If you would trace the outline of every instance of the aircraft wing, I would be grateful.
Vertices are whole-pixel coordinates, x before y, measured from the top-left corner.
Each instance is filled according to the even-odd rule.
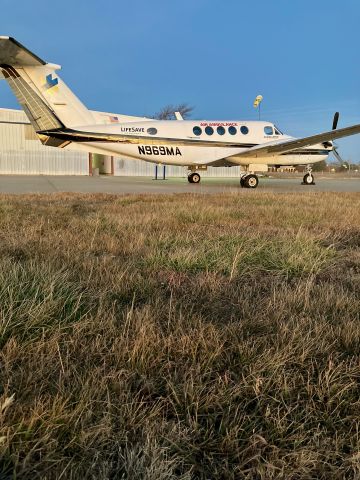
[[[315,135],[298,139],[288,139],[284,141],[272,142],[252,147],[236,155],[237,156],[257,157],[270,156],[290,152],[298,149],[341,138],[353,135],[360,133],[360,123],[349,127],[333,130]]]

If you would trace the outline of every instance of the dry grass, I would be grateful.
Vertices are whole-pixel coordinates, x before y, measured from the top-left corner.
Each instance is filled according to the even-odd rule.
[[[360,195],[336,194],[273,195],[248,191],[233,195],[203,196],[82,196],[71,195],[0,197],[0,343],[1,347],[0,436],[0,479],[7,479],[214,479],[355,479],[360,477]]]

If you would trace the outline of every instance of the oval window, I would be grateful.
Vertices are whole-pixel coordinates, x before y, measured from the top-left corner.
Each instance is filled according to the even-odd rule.
[[[209,135],[213,135],[214,131],[212,127],[211,126],[207,126],[205,129],[206,134]]]
[[[249,131],[248,127],[244,126],[243,125],[240,129],[240,130],[243,135],[247,135],[249,132]]]
[[[228,130],[231,135],[235,135],[237,132],[237,130],[235,126],[230,126]]]
[[[217,128],[217,132],[219,135],[223,135],[225,134],[225,130],[224,127],[220,126],[218,127]]]
[[[155,128],[148,128],[147,131],[148,134],[152,135],[156,135],[157,133],[157,129]]]
[[[193,131],[194,135],[199,136],[202,134],[202,130],[199,126],[195,126],[193,129]]]

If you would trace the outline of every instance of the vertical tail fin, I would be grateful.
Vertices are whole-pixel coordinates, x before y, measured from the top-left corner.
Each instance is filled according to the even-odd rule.
[[[37,132],[59,128],[80,126],[96,123],[92,113],[85,106],[55,73],[61,66],[46,63],[11,37],[0,37],[0,67],[4,76],[30,121]]]
[[[15,96],[27,115],[32,125],[36,131],[55,129],[64,127],[63,123],[59,120],[53,111],[49,107],[35,92],[21,76],[16,69],[8,65],[1,65],[3,74]]]

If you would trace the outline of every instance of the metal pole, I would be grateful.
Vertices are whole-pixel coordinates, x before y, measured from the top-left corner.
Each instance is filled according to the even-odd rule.
[[[166,165],[163,165],[163,180],[167,179],[166,178]]]
[[[158,178],[158,167],[156,163],[155,168],[155,180],[159,179]]]

